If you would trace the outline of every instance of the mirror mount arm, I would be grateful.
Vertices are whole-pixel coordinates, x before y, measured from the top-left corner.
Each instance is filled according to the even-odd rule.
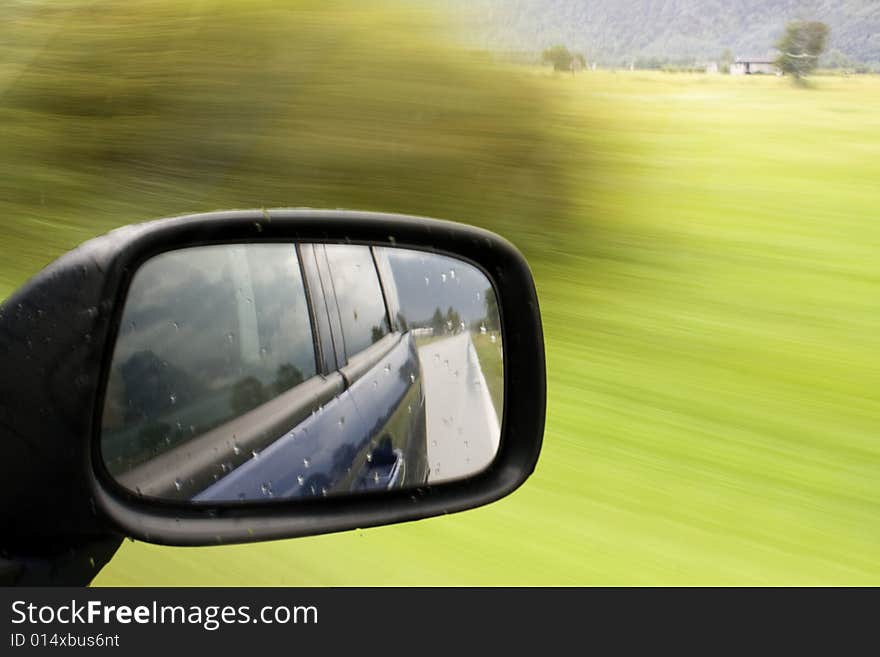
[[[90,490],[89,443],[94,419],[90,410],[95,407],[106,338],[114,304],[106,295],[106,284],[117,248],[139,229],[122,229],[88,242],[51,263],[0,305],[0,371],[7,373],[0,380],[0,500],[0,554],[55,559],[96,541],[120,541],[115,527],[97,510]]]

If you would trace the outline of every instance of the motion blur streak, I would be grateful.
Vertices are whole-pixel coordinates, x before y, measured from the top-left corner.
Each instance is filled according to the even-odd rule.
[[[0,278],[0,293],[7,294],[31,272],[77,242],[119,224],[172,214],[232,207],[337,207],[416,213],[487,224],[504,234],[517,227],[533,241],[542,242],[548,225],[558,230],[564,197],[557,183],[560,159],[544,135],[543,104],[535,84],[441,41],[439,30],[443,23],[429,12],[400,5],[343,0],[95,1],[0,4],[0,141],[0,207],[8,222],[4,242],[8,260]]]
[[[98,577],[97,584],[880,584],[880,307],[880,187],[880,79],[816,77],[811,90],[795,89],[784,79],[594,71],[575,76],[506,67],[457,48],[436,16],[374,3],[182,3],[156,2],[15,4],[0,9],[16,26],[3,37],[0,204],[5,214],[0,282],[9,290],[60,251],[113,225],[158,215],[231,206],[317,205],[418,212],[476,223],[499,231],[526,251],[534,267],[546,322],[550,395],[548,431],[538,472],[518,493],[494,505],[463,514],[381,529],[266,544],[181,550],[128,542]]]

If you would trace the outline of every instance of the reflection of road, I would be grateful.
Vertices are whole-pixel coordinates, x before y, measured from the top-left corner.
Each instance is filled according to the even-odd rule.
[[[498,420],[469,333],[463,333],[432,342],[419,348],[426,402],[427,450],[430,467],[429,481],[447,480],[466,476],[482,469],[490,463],[496,453],[500,436]]]

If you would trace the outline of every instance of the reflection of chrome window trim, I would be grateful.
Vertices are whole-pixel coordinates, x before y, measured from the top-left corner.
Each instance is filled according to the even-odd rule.
[[[332,314],[328,305],[324,284],[320,272],[317,251],[318,244],[300,244],[301,264],[306,274],[306,279],[314,308],[312,318],[316,326],[314,337],[321,344],[322,363],[321,361],[322,371],[326,374],[337,370],[339,366],[338,357],[339,353],[336,347],[334,333],[332,325]]]
[[[342,367],[347,361],[348,351],[337,298],[335,290],[335,284],[333,274],[326,251],[326,244],[315,244],[313,249],[315,254],[317,271],[321,282],[328,314],[330,332],[336,355],[337,367]]]
[[[400,331],[404,329],[398,325],[398,314],[400,310],[399,300],[395,281],[386,256],[383,249],[379,249],[375,247],[370,247],[377,273],[385,307],[388,326],[391,331]]]
[[[144,495],[169,499],[188,499],[215,481],[215,475],[222,476],[221,465],[227,463],[233,468],[252,457],[252,453],[260,451],[298,424],[311,413],[340,394],[345,388],[343,377],[336,372],[327,376],[315,376],[244,414],[158,456],[117,477],[117,481],[126,488]],[[234,447],[238,447],[239,454],[235,454]]]
[[[344,378],[347,387],[349,387],[368,372],[398,344],[402,337],[400,332],[392,332],[387,334],[377,342],[349,358],[348,364],[339,370]]]
[[[294,247],[301,278],[305,295],[306,303],[312,334],[312,338],[315,360],[315,372],[318,374],[325,374],[329,371],[326,363],[320,336],[320,328],[318,324],[316,305],[317,305],[317,300],[313,298],[312,282],[309,278],[304,260],[303,250],[301,244],[295,244]]]

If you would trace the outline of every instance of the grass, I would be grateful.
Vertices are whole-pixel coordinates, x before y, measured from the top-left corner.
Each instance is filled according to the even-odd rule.
[[[558,112],[552,130],[571,153],[587,148],[597,169],[569,168],[566,183],[585,223],[581,239],[532,262],[544,313],[549,369],[549,406],[545,445],[537,472],[520,491],[494,505],[458,515],[404,525],[264,545],[183,550],[128,543],[98,578],[97,584],[168,583],[341,585],[385,584],[683,584],[880,584],[880,307],[880,186],[880,78],[820,79],[810,91],[794,89],[784,80],[672,75],[603,73],[572,78],[536,75]],[[388,553],[419,556],[387,559]]]
[[[472,333],[472,340],[490,395],[500,425],[502,419],[504,386],[503,369],[503,347],[497,332],[484,334]],[[490,338],[494,333],[496,342],[492,342]]]
[[[374,70],[392,39],[370,38],[354,49],[357,81],[346,87],[350,65],[330,66],[309,80],[289,115],[277,107],[242,124],[243,134],[222,134],[208,115],[208,138],[182,118],[179,144],[161,133],[161,121],[134,129],[123,105],[111,124],[113,150],[101,139],[100,118],[28,104],[26,90],[39,82],[5,61],[0,71],[15,83],[0,102],[3,235],[0,294],[11,290],[56,253],[114,225],[159,214],[231,206],[311,204],[420,212],[465,220],[498,230],[526,251],[535,275],[545,323],[549,403],[544,448],[536,473],[518,492],[493,505],[460,514],[371,530],[244,546],[169,548],[127,541],[95,580],[97,585],[305,585],[880,584],[880,257],[880,77],[816,78],[811,89],[796,89],[785,79],[628,72],[569,75],[508,71],[457,59],[433,45],[418,67]],[[218,91],[183,84],[150,111],[183,111],[207,100],[174,95]],[[356,35],[358,19],[336,12],[340,33]],[[286,71],[283,53],[259,64]],[[327,43],[316,13],[305,25]],[[219,38],[217,24],[208,20],[204,38]],[[349,96],[354,100],[341,110],[328,101]],[[418,99],[401,112],[397,99]],[[219,72],[195,68],[206,81]],[[49,72],[66,59],[47,59]]]

